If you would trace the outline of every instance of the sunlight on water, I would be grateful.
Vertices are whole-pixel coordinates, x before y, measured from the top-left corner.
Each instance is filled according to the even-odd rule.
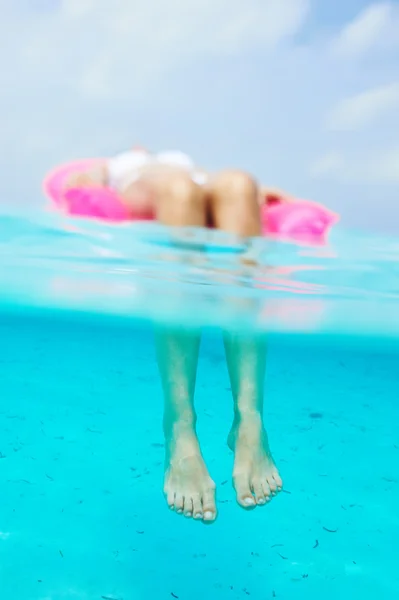
[[[2,301],[13,311],[25,305],[58,309],[105,313],[195,324],[264,329],[271,331],[297,331],[396,335],[399,331],[399,321],[396,308],[399,297],[399,243],[395,240],[339,231],[334,234],[327,246],[308,246],[263,239],[253,241],[249,247],[233,237],[219,232],[198,230],[172,231],[153,224],[139,224],[114,227],[85,221],[66,221],[56,216],[49,215],[29,219],[6,217],[0,218],[0,276],[3,283]],[[257,266],[241,261],[247,251]]]

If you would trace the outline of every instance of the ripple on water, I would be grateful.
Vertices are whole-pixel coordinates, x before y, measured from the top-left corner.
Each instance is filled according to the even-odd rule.
[[[134,224],[112,226],[81,220],[66,220],[54,214],[31,218],[0,217],[0,307],[8,311],[53,309],[69,313],[109,314],[114,317],[139,318],[185,324],[229,326],[233,328],[295,332],[399,335],[399,316],[396,308],[399,298],[399,242],[394,239],[336,230],[327,246],[312,246],[280,242],[270,239],[253,240],[248,246],[232,236],[215,231],[167,229],[155,224]],[[256,266],[242,263],[241,258],[247,250],[257,262]]]

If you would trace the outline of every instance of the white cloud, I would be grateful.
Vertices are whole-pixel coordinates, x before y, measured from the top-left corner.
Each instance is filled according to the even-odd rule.
[[[170,0],[166,3],[154,0],[62,0],[60,11],[32,17],[29,23],[16,23],[24,42],[20,54],[29,62],[32,75],[49,76],[53,82],[59,80],[84,97],[92,98],[143,96],[152,83],[167,75],[172,70],[197,58],[239,55],[250,50],[272,48],[295,33],[301,28],[309,8],[309,0],[240,0]]]
[[[238,0],[172,0],[164,3],[154,0],[61,0],[57,10],[23,12],[13,3],[7,3],[2,10],[0,18],[2,90],[0,101],[0,129],[10,131],[9,146],[18,145],[18,137],[29,130],[29,135],[20,152],[28,154],[28,148],[43,148],[52,135],[51,147],[54,151],[62,146],[79,151],[92,145],[102,136],[104,145],[112,146],[127,128],[115,112],[106,113],[106,119],[98,122],[96,131],[88,123],[98,106],[108,106],[112,103],[130,105],[131,115],[128,127],[134,128],[134,120],[138,110],[151,110],[154,98],[167,88],[169,80],[180,69],[206,61],[237,57],[252,51],[267,53],[300,30],[308,11],[310,0],[248,0],[245,4]],[[28,93],[30,108],[19,106]],[[43,120],[48,121],[48,131],[43,130]],[[60,123],[69,121],[69,128]]]
[[[91,13],[95,10],[95,0],[62,0],[61,4],[61,8],[62,14],[66,16],[67,18],[78,19],[83,17]]]
[[[339,173],[342,168],[343,164],[343,158],[341,154],[337,152],[331,151],[315,159],[311,165],[310,170],[310,176],[317,178],[334,175],[334,174]]]
[[[336,39],[334,39],[331,48],[332,52],[337,56],[345,58],[353,58],[361,56],[367,53],[383,43],[387,35],[392,33],[395,28],[397,17],[397,8],[392,1],[372,4],[367,7],[351,22],[344,27]]]
[[[365,178],[378,183],[399,184],[399,147],[395,147],[381,155],[374,155],[367,166],[367,172],[364,173]]]
[[[387,150],[379,149],[378,153],[368,148],[360,151],[350,152],[339,154],[334,152],[328,153],[323,156],[317,158],[310,166],[309,172],[311,177],[323,180],[334,180],[341,183],[350,184],[380,184],[399,185],[399,147],[394,147]]]
[[[399,81],[391,84],[374,88],[353,96],[344,99],[335,107],[327,117],[326,125],[328,129],[333,130],[350,131],[362,129],[373,124],[381,115],[393,110],[398,111],[399,105]]]

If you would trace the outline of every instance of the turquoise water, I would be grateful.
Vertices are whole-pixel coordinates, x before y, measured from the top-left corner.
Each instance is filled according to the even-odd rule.
[[[399,519],[398,350],[399,242],[338,231],[326,249],[264,241],[254,249],[263,267],[241,269],[237,258],[244,248],[233,238],[189,232],[170,239],[170,232],[156,228],[107,228],[81,222],[67,224],[50,216],[38,220],[0,219],[0,376],[2,384],[0,411],[0,596],[16,600],[47,600],[238,599],[395,598],[399,591],[398,559]],[[199,432],[210,471],[218,486],[219,518],[213,527],[179,518],[167,509],[162,494],[163,462],[162,397],[153,348],[153,322],[204,325],[197,389]],[[231,420],[230,391],[218,324],[241,330],[269,332],[266,417],[272,448],[285,482],[285,491],[268,506],[247,513],[237,506],[231,484],[232,457],[225,443]]]

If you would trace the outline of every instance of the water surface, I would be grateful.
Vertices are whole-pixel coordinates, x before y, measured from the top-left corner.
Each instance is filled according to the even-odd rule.
[[[10,217],[0,220],[0,379],[2,383],[0,413],[0,594],[14,600],[156,600],[245,599],[381,599],[398,597],[399,482],[398,390],[398,243],[393,240],[337,231],[326,248],[263,241],[256,245],[259,266],[242,268],[239,259],[244,249],[237,239],[191,231],[177,237],[157,226],[112,228],[81,222],[66,222],[50,216],[26,220]],[[162,397],[153,347],[153,322],[204,325],[196,398],[203,451],[218,488],[219,518],[211,528],[178,517],[167,510],[162,493],[163,464]],[[230,389],[218,324],[248,332],[268,331],[269,345],[266,384],[266,419],[274,456],[284,478],[285,491],[268,506],[248,513],[237,506],[231,484],[232,457],[225,443],[232,416]]]

